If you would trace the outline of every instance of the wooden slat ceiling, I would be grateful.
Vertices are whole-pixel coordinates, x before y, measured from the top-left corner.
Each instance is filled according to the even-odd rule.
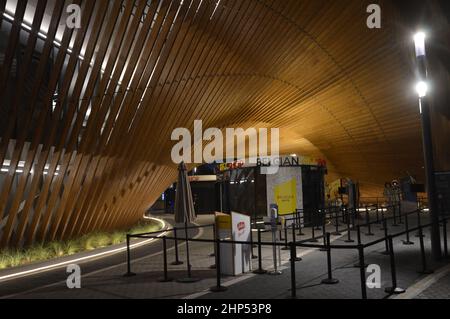
[[[194,119],[202,119],[205,127],[277,127],[281,129],[282,152],[319,156],[328,159],[331,178],[347,176],[359,181],[368,195],[386,181],[408,174],[422,175],[420,127],[417,103],[411,88],[413,80],[409,59],[410,41],[395,22],[395,13],[388,1],[382,3],[383,29],[371,30],[366,27],[368,1],[294,0],[128,0],[69,1],[82,5],[81,29],[70,29],[65,26],[67,2],[52,0],[0,0],[2,24],[0,86],[1,113],[9,114],[0,121],[0,163],[4,163],[0,181],[0,246],[10,246],[75,236],[91,231],[128,227],[139,219],[143,213],[176,178],[176,166],[170,161],[171,131],[178,127],[193,128]]]

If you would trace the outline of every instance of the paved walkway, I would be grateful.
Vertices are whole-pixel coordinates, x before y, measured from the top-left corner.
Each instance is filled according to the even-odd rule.
[[[281,251],[282,274],[278,276],[247,274],[235,277],[223,277],[223,285],[229,287],[227,291],[219,293],[210,293],[208,289],[216,284],[216,270],[208,268],[216,261],[209,255],[214,251],[211,243],[190,242],[190,253],[193,277],[203,279],[195,283],[165,282],[157,282],[162,276],[162,254],[157,250],[161,243],[148,245],[149,255],[143,253],[132,260],[132,271],[138,275],[130,278],[122,277],[126,270],[124,253],[122,257],[122,263],[83,273],[81,289],[68,289],[64,280],[56,281],[41,279],[38,285],[31,290],[17,288],[14,295],[0,294],[5,297],[14,298],[181,298],[223,298],[244,299],[263,298],[267,299],[278,298],[287,298],[290,294],[290,280],[289,255],[287,251]],[[359,269],[352,266],[357,262],[357,251],[348,249],[332,250],[333,277],[340,279],[337,285],[325,285],[320,282],[327,277],[326,260],[326,253],[317,249],[299,248],[298,255],[304,259],[296,263],[297,293],[298,298],[361,298]],[[402,245],[403,237],[394,239],[394,248],[397,266],[398,286],[405,288],[413,285],[426,276],[416,273],[421,267],[419,240],[411,234],[414,245]],[[368,298],[386,298],[385,288],[391,285],[389,257],[381,254],[385,249],[384,242],[366,249],[366,263],[380,265],[382,289],[368,289]],[[177,266],[169,265],[169,276],[175,279],[186,278],[186,264]],[[425,230],[425,245],[429,267],[435,269],[443,267],[445,262],[434,263],[430,257],[429,230]],[[273,266],[271,247],[263,247],[262,252],[263,268],[270,270]],[[372,230],[376,235],[366,237],[367,228],[362,228],[362,239],[363,243],[379,238],[383,235],[379,225],[375,225]],[[212,238],[212,228],[204,228],[202,233],[197,234],[197,238]],[[346,232],[339,236],[332,236],[333,243],[345,245]],[[207,225],[213,221],[213,216],[200,216],[198,223]],[[394,227],[389,223],[389,233],[402,232],[404,225]],[[181,242],[179,248],[180,259],[185,261],[185,245]],[[445,287],[441,289],[440,281],[429,288],[444,293]],[[168,257],[170,262],[174,260],[174,247],[170,247]],[[304,231],[307,235],[296,239],[301,240],[310,237],[310,229]],[[416,218],[411,217],[409,222],[411,229],[416,223]],[[263,233],[263,241],[269,241],[271,234]],[[325,231],[334,232],[334,226],[328,225]],[[257,259],[252,261],[252,268],[257,269]],[[427,223],[427,217],[422,215],[422,222]],[[356,239],[356,232],[351,232],[352,237]],[[257,255],[257,248],[253,250]]]

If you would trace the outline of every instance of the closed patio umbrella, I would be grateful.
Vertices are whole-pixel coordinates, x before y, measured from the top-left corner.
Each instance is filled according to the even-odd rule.
[[[179,279],[178,282],[185,282],[185,283],[198,281],[198,279],[192,278],[191,273],[191,266],[189,260],[189,256],[188,225],[193,222],[196,218],[190,183],[188,177],[186,166],[184,162],[181,162],[178,169],[179,170],[178,179],[176,190],[175,201],[175,223],[184,223],[185,227],[186,248],[187,268],[187,278]]]
[[[175,204],[175,222],[188,224],[195,221],[196,217],[193,200],[191,188],[190,183],[188,177],[186,166],[183,161],[179,166],[178,171],[179,169],[178,180],[176,189]]]

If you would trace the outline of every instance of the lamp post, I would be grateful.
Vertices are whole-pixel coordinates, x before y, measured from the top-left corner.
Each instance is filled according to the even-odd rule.
[[[431,236],[432,254],[435,259],[439,259],[442,257],[441,252],[441,248],[439,222],[439,214],[436,195],[436,189],[434,161],[432,135],[431,132],[431,122],[429,106],[427,76],[428,78],[427,69],[426,50],[425,39],[426,37],[424,32],[419,32],[414,35],[415,50],[418,67],[418,71],[420,79],[416,86],[416,90],[419,98],[419,102],[421,118],[424,159],[427,187],[427,191],[429,206],[429,210],[432,224],[431,229]]]

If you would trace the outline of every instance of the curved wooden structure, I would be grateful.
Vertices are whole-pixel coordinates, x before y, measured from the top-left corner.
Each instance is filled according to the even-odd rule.
[[[11,246],[74,236],[94,230],[108,230],[132,225],[176,177],[177,169],[170,159],[172,129],[179,127],[192,128],[194,119],[201,119],[208,127],[281,127],[281,152],[320,156],[327,159],[332,176],[348,176],[360,181],[367,192],[376,190],[387,181],[407,173],[422,175],[421,135],[417,101],[413,90],[414,76],[411,65],[412,49],[409,33],[396,24],[396,11],[387,0],[382,6],[382,29],[369,29],[366,25],[368,1],[232,0],[127,0],[69,1],[82,6],[81,29],[71,29],[66,26],[66,2],[57,0],[0,0],[0,12],[2,16],[0,88],[1,108],[0,131],[0,161],[3,165],[0,182],[0,246]]]

